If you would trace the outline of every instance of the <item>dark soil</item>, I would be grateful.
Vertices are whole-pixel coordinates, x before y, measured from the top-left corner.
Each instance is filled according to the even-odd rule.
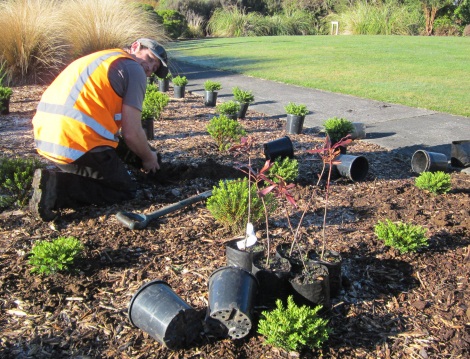
[[[155,129],[155,140],[150,143],[161,152],[164,166],[159,176],[148,177],[133,169],[134,175],[141,185],[136,200],[118,205],[63,210],[59,219],[49,224],[34,219],[26,208],[13,208],[0,214],[0,321],[1,335],[0,358],[288,358],[468,358],[470,354],[470,296],[469,279],[470,257],[470,178],[463,173],[451,172],[453,190],[449,194],[434,196],[415,187],[409,158],[363,141],[354,141],[347,153],[366,156],[371,169],[364,181],[356,183],[340,178],[332,182],[327,222],[327,248],[338,252],[342,255],[343,287],[325,315],[329,320],[332,333],[322,349],[290,353],[263,344],[265,340],[253,329],[249,335],[239,340],[219,339],[201,334],[189,348],[173,351],[165,348],[143,331],[133,326],[126,315],[131,297],[143,284],[156,279],[168,282],[175,292],[204,317],[208,302],[208,279],[212,272],[225,265],[225,242],[237,236],[220,226],[201,202],[153,221],[145,229],[131,231],[118,222],[115,215],[119,210],[146,213],[210,189],[220,180],[240,175],[232,167],[236,159],[228,153],[220,153],[205,129],[215,109],[204,107],[202,97],[187,93],[184,99],[172,99]],[[293,192],[300,206],[315,192],[312,205],[302,224],[302,246],[321,248],[324,186],[315,187],[322,166],[304,151],[323,141],[318,129],[312,128],[291,136],[301,175]],[[0,148],[3,156],[37,156],[33,144],[31,118],[44,87],[15,87],[9,115],[0,116]],[[48,277],[31,274],[27,259],[34,242],[59,236],[76,236],[86,245],[85,257],[76,264],[77,274],[61,273]],[[402,254],[384,245],[374,234],[374,224],[386,219],[425,226],[430,246],[416,253]],[[285,119],[274,119],[248,110],[247,118],[239,121],[256,140],[255,167],[264,162],[263,144],[284,136]],[[290,239],[288,225],[282,211],[273,214],[270,221],[272,247]],[[298,222],[301,211],[293,211],[291,216],[294,227]],[[263,225],[258,225],[258,238],[264,238]]]

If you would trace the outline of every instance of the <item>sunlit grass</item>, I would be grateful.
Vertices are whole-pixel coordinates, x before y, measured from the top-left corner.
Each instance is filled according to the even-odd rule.
[[[470,37],[374,36],[280,36],[274,37],[207,39],[170,43],[171,56],[182,58],[204,66],[242,73],[250,76],[323,90],[443,112],[458,115],[470,116],[470,77],[467,72],[470,67],[470,58],[467,54],[470,46]]]

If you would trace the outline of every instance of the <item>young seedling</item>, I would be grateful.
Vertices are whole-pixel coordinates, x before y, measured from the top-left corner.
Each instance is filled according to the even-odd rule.
[[[326,221],[327,215],[330,185],[331,180],[331,176],[333,165],[337,165],[341,162],[336,159],[341,153],[340,147],[346,146],[352,142],[351,136],[349,135],[341,139],[332,146],[329,136],[327,135],[324,142],[322,147],[310,150],[307,150],[307,153],[314,154],[318,154],[322,160],[323,164],[322,170],[318,180],[317,185],[318,186],[325,172],[326,167],[328,164],[328,171],[326,183],[325,194],[325,202],[322,232],[323,241],[322,245],[322,249],[320,258],[323,260],[324,255],[326,246]]]

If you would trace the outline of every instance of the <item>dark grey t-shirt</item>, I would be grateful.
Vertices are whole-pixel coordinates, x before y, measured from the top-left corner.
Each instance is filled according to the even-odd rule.
[[[142,109],[142,104],[145,94],[147,83],[147,78],[142,66],[135,61],[127,58],[120,58],[113,62],[110,66],[108,74],[108,78],[114,90],[119,96],[123,98],[123,103],[138,109],[140,112]]]

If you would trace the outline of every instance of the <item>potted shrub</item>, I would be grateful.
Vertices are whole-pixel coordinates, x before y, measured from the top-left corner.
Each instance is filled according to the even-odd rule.
[[[158,87],[160,92],[167,92],[169,89],[169,83],[172,78],[172,76],[170,72],[169,71],[167,75],[165,78],[161,78],[157,77],[158,81]]]
[[[301,134],[305,117],[309,112],[305,104],[297,104],[290,101],[284,108],[286,112],[287,116],[286,130],[288,134]]]
[[[179,76],[173,77],[172,81],[174,88],[174,97],[177,98],[184,98],[185,92],[185,87],[188,83],[187,77],[178,75]]]
[[[254,96],[251,91],[243,90],[235,86],[232,90],[234,97],[235,101],[236,101],[240,103],[240,110],[238,114],[238,118],[245,118],[247,110],[250,104],[254,102]]]
[[[13,92],[11,88],[2,86],[0,84],[0,113],[3,114],[9,114],[9,109],[10,99]]]
[[[219,114],[224,115],[229,118],[236,121],[238,113],[240,109],[240,104],[237,102],[230,100],[231,101],[224,102],[217,105],[216,109]]]
[[[204,102],[205,106],[213,107],[216,106],[218,91],[222,88],[221,83],[209,80],[208,80],[204,82],[205,95]]]
[[[326,134],[328,135],[332,145],[333,145],[343,138],[350,134],[354,131],[354,126],[352,122],[346,119],[342,118],[333,117],[326,120],[323,124],[324,129]],[[340,149],[342,154],[346,153],[346,147],[341,147]]]
[[[142,126],[146,134],[148,140],[154,140],[154,123],[155,119],[159,119],[163,110],[167,105],[169,101],[169,97],[168,95],[152,89],[150,87],[147,91],[143,101],[141,117],[142,122]],[[156,87],[155,85],[152,86]]]

